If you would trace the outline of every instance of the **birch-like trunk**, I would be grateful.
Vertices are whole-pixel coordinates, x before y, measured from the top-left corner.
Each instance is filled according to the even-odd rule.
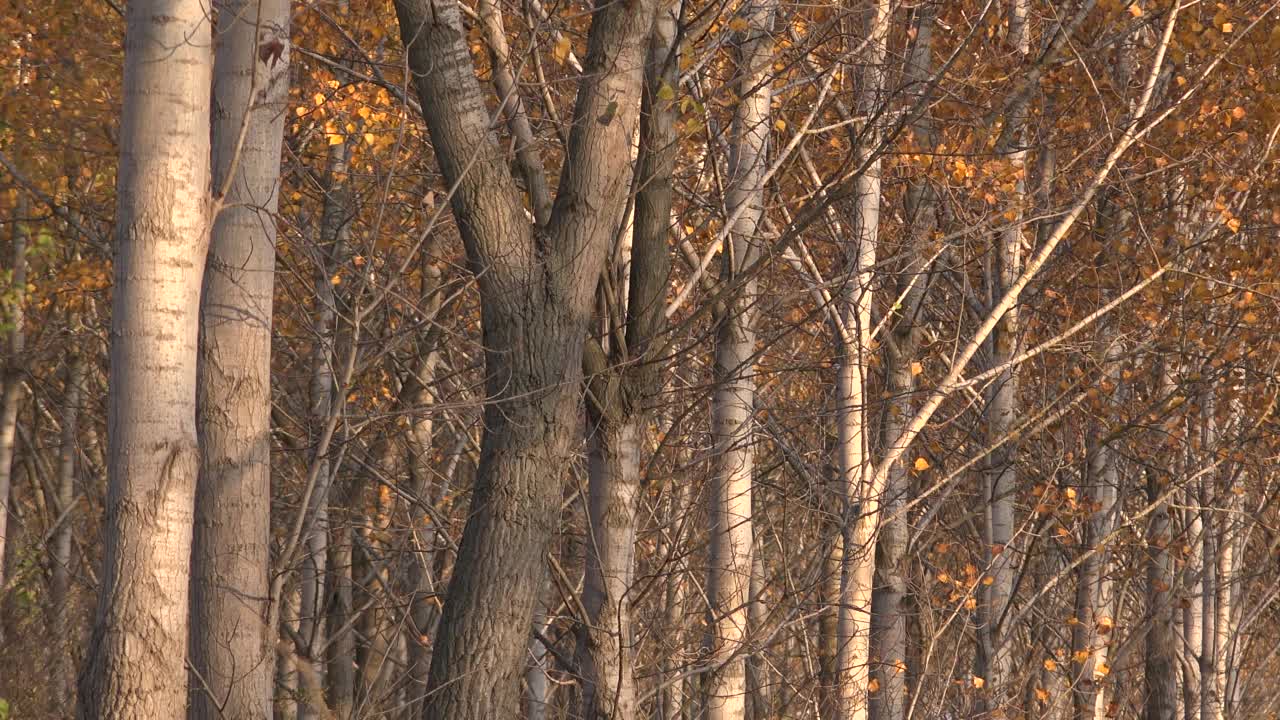
[[[679,3],[657,14],[649,46],[640,124],[635,207],[629,219],[624,219],[624,242],[630,242],[630,262],[622,266],[626,297],[615,300],[626,308],[625,346],[611,345],[610,367],[604,367],[604,348],[591,339],[584,353],[584,367],[587,371],[589,439],[588,510],[589,533],[583,599],[588,620],[579,637],[578,660],[582,681],[582,716],[631,720],[637,713],[629,594],[634,577],[636,518],[640,487],[642,439],[651,396],[658,388],[659,370],[649,351],[662,327],[669,272],[669,232],[676,144],[674,99],[666,96],[677,85],[676,35]]]
[[[754,459],[753,434],[755,330],[755,279],[748,279],[738,288],[720,321],[715,344],[715,388],[712,401],[712,431],[716,456],[708,512],[711,529],[707,593],[710,604],[709,661],[715,666],[704,682],[703,704],[706,720],[743,720],[746,707],[746,670],[743,652],[747,638],[748,606],[752,568],[752,490]],[[742,9],[748,24],[740,51],[737,83],[739,98],[733,122],[726,210],[730,217],[736,216],[725,253],[724,282],[738,283],[738,273],[751,265],[759,253],[757,234],[764,215],[764,182],[770,125],[772,92],[769,80],[773,49],[772,34],[776,0],[751,0]]]
[[[907,681],[909,591],[907,547],[911,530],[906,516],[901,512],[913,487],[906,458],[892,465],[885,482],[883,510],[885,516],[877,542],[876,583],[872,598],[872,655],[878,662],[874,669],[880,690],[868,698],[872,720],[903,720],[909,703]],[[886,366],[887,405],[883,422],[883,436],[887,447],[903,433],[906,421],[914,412],[913,396],[919,359],[920,331],[918,325],[925,284],[919,258],[937,225],[936,197],[926,178],[918,178],[909,185],[904,202],[908,229],[907,261],[902,265],[894,298],[901,297],[899,313],[887,343]],[[932,29],[936,16],[936,6],[924,4],[916,8],[914,21],[915,39],[906,63],[907,96],[910,108],[925,101],[926,84],[932,72]],[[911,129],[919,148],[933,147],[935,134],[932,118],[925,112]]]
[[[1001,707],[1013,691],[1009,684],[1013,669],[1013,649],[1009,640],[1011,634],[1004,624],[1012,599],[1018,561],[1011,543],[1014,524],[1015,491],[1017,486],[1016,443],[1005,442],[990,455],[990,463],[984,475],[985,513],[983,530],[987,572],[992,581],[979,592],[978,623],[978,646],[974,675],[986,681],[984,699],[992,710]],[[1010,227],[997,235],[990,276],[993,285],[991,297],[998,298],[1006,294],[1022,274],[1023,200],[1025,194],[1025,174],[1020,176],[1010,202],[1016,214]],[[1018,379],[1016,368],[1009,368],[994,378],[986,409],[987,443],[1001,443],[1016,425],[1018,409]],[[1013,305],[1003,314],[991,335],[991,367],[998,367],[1006,363],[1018,353],[1020,328],[1017,308]],[[1026,168],[1025,134],[1026,104],[1021,102],[1005,120],[1011,147],[1000,148],[1014,167]],[[1009,44],[1016,50],[1018,58],[1025,61],[1030,53],[1027,0],[1014,0],[1010,8],[1008,23]]]
[[[189,717],[200,720],[231,716],[253,720],[271,717],[276,630],[267,626],[267,599],[269,595],[271,466],[270,462],[271,350],[276,222],[285,103],[288,89],[289,3],[285,0],[221,0],[217,11],[213,92],[213,190],[226,192],[212,230],[201,309],[202,327],[198,384],[198,422],[203,459],[197,491],[192,563],[191,664],[195,675]]]
[[[888,0],[877,0],[863,10],[862,35],[867,47],[860,60],[863,65],[856,112],[868,119],[856,155],[855,165],[865,169],[856,181],[856,203],[852,234],[846,252],[846,265],[854,271],[839,305],[846,333],[839,349],[839,371],[836,384],[838,437],[837,468],[843,495],[843,548],[837,630],[838,720],[865,720],[869,715],[871,654],[870,649],[872,598],[876,563],[875,545],[885,487],[870,484],[872,464],[868,462],[870,443],[866,393],[870,367],[872,298],[881,205],[881,163],[878,148],[882,135],[877,116],[884,98],[890,9]]]
[[[187,658],[190,567],[195,490],[200,463],[196,430],[196,393],[200,289],[209,237],[211,41],[208,7],[198,0],[135,0],[127,4],[122,117],[117,192],[117,250],[114,272],[108,404],[109,452],[103,562],[97,610],[80,689],[79,717],[109,720],[145,720],[175,717],[187,706]]]

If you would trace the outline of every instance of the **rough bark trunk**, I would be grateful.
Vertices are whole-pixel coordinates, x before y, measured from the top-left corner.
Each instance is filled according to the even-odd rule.
[[[604,3],[596,11],[559,189],[548,224],[531,226],[504,153],[492,134],[484,98],[477,81],[458,4],[453,0],[396,0],[401,33],[437,159],[452,192],[451,203],[480,290],[488,397],[475,490],[433,652],[425,719],[513,717],[519,710],[519,684],[536,597],[541,589],[546,554],[558,517],[562,473],[570,467],[578,414],[582,350],[597,278],[622,212],[630,175],[625,161],[638,119],[645,51],[656,2]]]
[[[213,97],[213,191],[226,193],[212,229],[201,310],[202,327],[198,384],[198,422],[203,460],[197,490],[192,562],[191,661],[195,675],[189,717],[201,720],[227,716],[255,720],[271,717],[276,630],[266,626],[270,554],[270,375],[276,220],[285,101],[288,89],[289,3],[285,0],[221,0],[216,17]]]
[[[186,709],[189,575],[195,490],[200,461],[196,433],[197,344],[200,290],[209,236],[211,37],[207,8],[198,0],[138,0],[128,3],[117,209],[117,252],[114,274],[108,405],[109,475],[104,538],[105,549],[98,606],[82,679],[78,715],[83,718],[144,720],[173,717]]]
[[[720,321],[715,348],[716,386],[712,401],[712,433],[716,456],[709,502],[710,537],[708,593],[709,607],[708,660],[715,666],[704,681],[703,706],[707,720],[742,720],[745,714],[746,686],[744,648],[746,642],[753,541],[752,518],[752,492],[754,457],[752,437],[755,391],[754,367],[756,336],[754,327],[756,280],[750,278],[739,288]],[[766,75],[771,71],[773,22],[777,4],[772,0],[751,0],[743,10],[747,22],[746,37],[740,51],[737,84],[740,99],[735,112],[725,212],[736,217],[725,257],[724,281],[737,283],[736,274],[751,265],[759,253],[758,233],[764,214],[764,181],[769,137],[772,91]]]

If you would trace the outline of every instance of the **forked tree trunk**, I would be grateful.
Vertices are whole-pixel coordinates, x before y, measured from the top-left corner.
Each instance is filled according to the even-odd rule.
[[[271,469],[270,465],[271,341],[277,204],[285,102],[288,89],[289,3],[285,0],[221,0],[216,14],[213,97],[213,190],[226,193],[213,227],[201,309],[202,327],[198,384],[198,423],[203,459],[197,491],[192,563],[191,662],[195,676],[189,716],[195,720],[229,717],[262,720],[271,717],[276,629],[267,627],[267,599],[269,594]]]
[[[637,715],[629,592],[634,578],[636,522],[640,489],[642,440],[651,396],[659,387],[658,367],[649,351],[663,325],[669,270],[669,235],[676,142],[674,98],[666,96],[678,83],[675,44],[679,8],[678,4],[657,14],[650,43],[642,104],[635,207],[631,217],[631,262],[625,267],[627,296],[622,303],[626,308],[625,347],[612,345],[607,368],[602,345],[590,339],[583,355],[587,372],[589,439],[588,539],[583,600],[588,619],[579,637],[578,660],[582,681],[582,717],[632,720]]]
[[[518,713],[519,687],[536,597],[542,588],[546,553],[557,522],[563,473],[571,466],[573,441],[578,428],[582,351],[598,276],[623,210],[629,180],[628,149],[637,127],[646,46],[656,7],[655,0],[605,4],[595,12],[558,193],[548,223],[531,226],[504,152],[493,135],[484,95],[478,84],[457,0],[396,0],[400,29],[435,153],[447,185],[453,188],[451,203],[481,295],[487,397],[481,453],[472,502],[434,648],[424,716],[427,720],[513,717]]]
[[[144,720],[176,717],[187,705],[188,604],[194,499],[200,462],[196,433],[196,388],[200,290],[209,236],[211,35],[206,4],[198,0],[133,0],[127,7],[117,220],[117,253],[114,270],[108,409],[109,452],[103,562],[99,600],[82,680],[78,713],[81,718]]]

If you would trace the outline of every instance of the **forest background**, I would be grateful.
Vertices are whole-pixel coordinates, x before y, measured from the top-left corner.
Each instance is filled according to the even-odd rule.
[[[0,370],[0,718],[579,718],[905,720],[909,718],[1275,718],[1280,711],[1280,482],[1277,433],[1280,11],[1275,2],[996,1],[570,0],[3,0],[0,4]]]

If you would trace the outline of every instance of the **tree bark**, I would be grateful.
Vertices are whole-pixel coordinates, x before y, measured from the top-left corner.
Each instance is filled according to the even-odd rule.
[[[743,653],[747,639],[748,606],[754,540],[752,527],[753,441],[756,280],[751,277],[737,289],[718,325],[715,352],[715,388],[712,401],[712,435],[716,455],[709,501],[710,538],[708,593],[710,617],[708,657],[713,666],[704,683],[703,707],[707,720],[743,720],[746,708],[746,665]],[[767,77],[771,70],[773,21],[777,8],[775,0],[751,0],[743,9],[748,28],[738,57],[738,101],[733,122],[726,207],[727,216],[736,217],[724,257],[724,281],[732,283],[760,254],[760,243],[756,236],[763,220],[772,89]]]
[[[626,309],[625,343],[612,345],[606,368],[603,346],[592,338],[584,349],[589,430],[588,513],[590,539],[587,545],[583,603],[588,616],[579,637],[578,664],[582,679],[582,717],[630,720],[637,715],[629,592],[634,578],[636,522],[640,489],[642,435],[652,394],[659,388],[659,369],[650,351],[665,322],[663,311],[669,279],[669,236],[676,143],[674,98],[663,99],[677,84],[676,34],[679,4],[657,14],[650,40],[642,105],[635,208],[631,216],[631,260],[627,268]]]
[[[1172,541],[1168,507],[1162,503],[1152,513],[1147,532],[1146,559],[1146,583],[1147,613],[1143,668],[1144,687],[1143,720],[1176,720],[1178,698],[1177,694],[1176,637],[1174,630],[1174,606],[1172,590],[1174,586],[1173,560],[1168,549]],[[1146,493],[1148,502],[1157,502],[1164,490],[1154,472],[1148,472]]]
[[[58,636],[54,649],[52,680],[56,706],[65,716],[74,712],[74,662],[73,647],[78,633],[70,615],[71,557],[73,524],[71,517],[75,497],[75,486],[79,448],[78,427],[85,371],[85,361],[82,354],[73,350],[67,360],[59,455],[59,466],[55,508],[58,525],[51,542],[51,627]],[[68,324],[75,331],[80,322],[74,315]]]
[[[188,594],[195,490],[200,461],[196,433],[196,387],[200,289],[209,237],[211,38],[207,8],[197,0],[136,0],[127,5],[120,163],[118,176],[117,249],[113,295],[108,406],[109,450],[103,569],[97,610],[81,685],[79,717],[142,720],[176,717],[187,705]]]
[[[202,327],[198,384],[198,422],[203,460],[197,489],[191,588],[191,663],[195,674],[189,716],[194,720],[233,717],[255,720],[271,717],[276,633],[266,619],[269,592],[271,467],[270,462],[271,349],[276,221],[284,111],[288,88],[289,4],[286,0],[219,0],[215,38],[213,98],[213,191],[226,192],[213,226],[201,308]]]
[[[863,10],[862,33],[867,45],[861,59],[863,68],[856,112],[869,119],[856,155],[857,166],[866,168],[856,181],[856,209],[852,237],[846,251],[846,265],[854,271],[854,280],[848,284],[840,309],[846,333],[839,348],[840,362],[837,379],[838,471],[843,491],[843,556],[837,628],[838,720],[866,720],[870,695],[872,593],[876,566],[875,547],[886,486],[871,483],[870,443],[866,393],[871,351],[871,313],[881,205],[880,139],[882,135],[877,117],[884,99],[890,6],[887,0],[879,0]]]
[[[624,161],[636,127],[646,45],[656,2],[604,3],[595,11],[568,149],[549,223],[531,226],[505,156],[496,140],[471,60],[465,27],[456,0],[396,0],[401,33],[437,159],[452,193],[451,204],[480,290],[488,401],[475,489],[433,654],[425,719],[513,717],[518,711],[519,683],[536,596],[542,586],[544,560],[559,513],[561,474],[569,468],[578,416],[582,350],[598,275],[622,210],[631,173]]]
[[[884,519],[877,542],[876,583],[872,599],[872,656],[879,661],[874,670],[881,690],[870,696],[870,713],[873,720],[903,720],[907,707],[909,583],[907,575],[907,547],[911,531],[906,515],[901,512],[911,492],[912,480],[905,458],[893,464],[885,483]],[[894,297],[901,297],[900,309],[887,344],[886,365],[887,406],[884,418],[883,435],[886,447],[904,432],[905,423],[914,411],[915,377],[919,369],[920,337],[919,320],[925,284],[918,258],[937,225],[936,197],[927,179],[919,178],[909,185],[904,202],[908,228],[907,260],[902,267]],[[936,7],[929,2],[916,8],[912,26],[916,34],[906,67],[907,99],[912,108],[926,101],[927,83],[932,72],[932,27],[936,17]],[[925,112],[914,124],[911,131],[920,148],[933,147],[936,135],[931,117]]]
[[[984,523],[984,539],[987,573],[993,581],[979,592],[978,623],[978,647],[974,674],[985,681],[984,701],[990,710],[998,709],[1008,701],[1013,690],[1008,684],[1013,671],[1013,649],[1008,641],[1010,634],[1004,624],[1012,601],[1017,570],[1016,551],[1011,547],[1017,484],[1016,443],[1002,441],[1017,425],[1018,405],[1018,376],[1015,368],[1011,367],[994,378],[986,409],[987,443],[1004,443],[991,453],[989,465],[984,475],[986,508]],[[1011,199],[1016,217],[1010,228],[998,234],[991,271],[994,299],[1006,295],[1023,273],[1022,245],[1023,235],[1022,199],[1026,196],[1025,173],[1016,181],[1016,189]],[[991,336],[991,367],[1003,366],[1018,353],[1020,328],[1018,311],[1015,305],[1002,314]],[[1016,103],[1006,120],[999,151],[1006,154],[1015,167],[1026,167],[1025,139],[1027,102]],[[1010,8],[1007,39],[1024,63],[1030,55],[1027,0],[1014,0]]]

